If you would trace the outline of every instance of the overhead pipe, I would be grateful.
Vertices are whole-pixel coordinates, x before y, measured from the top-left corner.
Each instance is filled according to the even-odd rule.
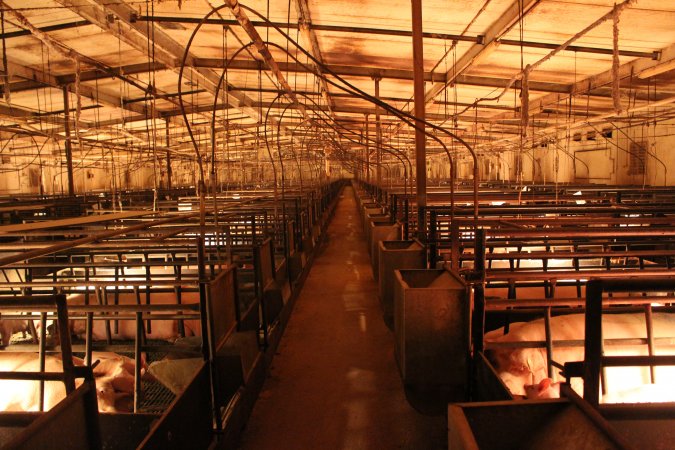
[[[64,128],[66,140],[65,141],[65,147],[68,182],[68,195],[72,197],[75,195],[74,184],[74,178],[72,156],[72,148],[70,124],[70,117],[69,94],[67,86],[63,86],[64,118]]]
[[[238,0],[226,0],[225,3],[231,10],[234,16],[244,30],[252,40],[258,51],[265,61],[265,62],[275,76],[277,80],[296,109],[300,111],[304,119],[309,120],[309,116],[303,105],[299,102],[293,90],[285,78],[281,70],[261,37],[243,9],[240,6]],[[215,8],[209,15],[215,12]]]
[[[362,98],[385,109],[398,117],[407,124],[416,129],[415,116],[407,112],[398,109],[376,98],[356,87],[328,68],[320,61],[316,60],[313,55],[302,47],[280,28],[274,27],[278,33],[291,43],[310,60],[345,85],[343,86],[326,77],[326,82],[344,91],[358,94]],[[430,128],[437,130],[458,142],[468,150],[473,160],[474,166],[474,178],[473,182],[474,198],[474,217],[478,218],[478,166],[477,155],[469,144],[457,135],[441,127],[423,120],[424,124]],[[222,5],[215,8],[204,17],[194,29],[185,50],[188,51],[197,33],[203,24],[214,14],[229,5]],[[244,5],[239,4],[239,8],[249,11],[271,26],[274,26],[268,19],[256,11]],[[287,55],[318,77],[323,75],[317,74],[309,67],[302,63],[287,51]],[[445,144],[435,135],[428,133],[429,137],[433,139],[445,148]],[[183,114],[186,126],[190,132],[190,126],[185,114]],[[179,95],[180,93],[180,80],[182,76],[182,70],[179,76]],[[190,133],[193,143],[197,146],[191,133]],[[276,46],[284,51],[282,47]],[[268,41],[267,45],[272,45]]]
[[[232,55],[226,62],[220,78],[216,85],[211,120],[211,128],[213,133],[215,129],[215,122],[217,106],[217,101],[219,92],[223,87],[223,83],[226,71],[231,63],[238,55],[249,47],[255,43],[251,42],[242,46],[236,51]],[[407,190],[407,185],[405,182],[407,179],[407,169],[404,162],[399,155],[392,153],[397,150],[392,147],[392,149],[389,153],[398,158],[401,163],[404,167],[405,178],[404,179],[404,189]],[[318,119],[333,122],[335,127],[342,128],[347,132],[352,133],[352,131],[347,129],[335,122],[330,117],[327,119]],[[269,42],[263,42],[267,46],[271,46],[285,52],[285,49],[277,44]],[[318,106],[314,100],[311,97],[304,93],[298,93],[300,94],[316,106]],[[268,115],[270,107],[282,96],[279,93],[268,110]],[[212,133],[212,145],[215,146],[215,135]],[[268,147],[268,152],[271,159],[271,153]],[[367,142],[371,142],[371,139],[367,137]],[[274,170],[274,161],[270,160],[272,164]],[[290,58],[294,58],[293,56],[289,54]],[[267,122],[267,114],[265,122]]]
[[[418,237],[423,238],[422,234],[426,228],[426,207],[427,203],[426,182],[427,175],[426,166],[426,136],[424,127],[425,113],[424,64],[422,32],[422,0],[412,0],[412,31],[413,71],[415,140],[416,182],[416,191],[418,219]]]
[[[348,89],[327,78],[326,81],[330,84],[342,90],[349,92],[350,89],[358,95],[374,104],[378,105],[398,117],[410,126],[416,129],[415,116],[407,112],[398,109],[374,97],[354,86],[335,73],[327,67],[323,66],[324,70],[344,84],[349,87]],[[479,172],[477,155],[471,146],[461,138],[455,134],[441,127],[424,120],[421,121],[428,127],[440,131],[458,142],[468,150],[472,158],[473,164],[474,218],[478,219],[478,190]],[[280,34],[295,46],[309,58],[319,65],[321,62],[315,60],[311,54],[304,49],[281,29],[275,28]],[[439,143],[446,151],[449,154],[445,145],[440,139],[431,133],[426,133],[429,137]],[[253,13],[266,22],[271,23],[263,16],[254,10],[250,8],[240,5]],[[311,69],[302,63],[296,58],[287,52],[290,57],[311,72]]]

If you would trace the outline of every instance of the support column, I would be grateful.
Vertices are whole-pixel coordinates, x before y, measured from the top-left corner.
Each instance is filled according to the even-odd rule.
[[[415,147],[417,200],[418,216],[418,236],[422,237],[426,229],[425,216],[426,203],[427,198],[426,193],[426,154],[424,129],[425,109],[424,68],[422,31],[422,0],[412,0],[412,27],[413,49],[413,73],[414,89],[415,133]]]
[[[376,106],[376,124],[376,164],[377,162],[376,171],[376,182],[378,189],[381,189],[382,182],[381,178],[382,156],[382,140],[380,108],[379,106]],[[375,98],[380,99],[379,85],[381,77],[374,77],[375,87]]]
[[[367,113],[365,116],[365,132],[366,144],[365,148],[366,150],[365,159],[366,177],[366,181],[369,185],[371,181],[370,174],[370,148],[369,141],[370,143],[369,136],[369,116]]]
[[[169,126],[169,122],[167,119],[166,124],[166,145],[167,149],[166,158],[167,183],[167,188],[169,191],[172,190],[172,175],[171,158],[171,154],[169,150],[170,143]]]
[[[365,158],[362,160],[358,161],[358,168],[357,173],[358,179],[362,181],[363,180],[365,179]],[[360,141],[361,146],[365,146],[365,138],[364,131],[365,130],[361,129],[360,134],[360,138],[359,143]],[[367,152],[367,150],[364,151]]]
[[[67,167],[68,185],[68,196],[75,196],[72,158],[72,148],[70,124],[69,91],[67,86],[63,86],[64,116],[65,138],[66,136],[65,147]]]

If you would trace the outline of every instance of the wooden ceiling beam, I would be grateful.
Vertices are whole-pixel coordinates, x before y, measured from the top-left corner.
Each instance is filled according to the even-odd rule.
[[[601,89],[607,91],[606,96],[611,99],[611,92],[612,72],[611,69],[587,78],[586,78],[568,86],[569,94],[561,98],[560,95],[551,94],[535,99],[529,101],[529,111],[536,111],[558,105],[563,100],[569,96],[586,96],[589,92],[597,94],[597,90]],[[670,61],[675,61],[675,44],[661,50],[662,59],[658,60],[638,59],[624,64],[619,67],[619,77],[622,79],[629,79],[634,76],[658,66],[666,65]],[[631,98],[647,102],[662,101],[672,97],[674,93],[662,93],[658,94],[653,92],[641,95],[637,95]]]
[[[181,63],[184,52],[184,47],[173,39],[161,29],[157,27],[150,34],[145,23],[132,21],[132,17],[136,15],[136,11],[121,0],[56,0],[61,4],[97,26],[123,41],[145,55],[152,53],[155,60],[167,68],[177,70]],[[202,80],[204,84],[213,94],[221,76],[209,69],[193,67],[194,57],[193,53],[188,53],[186,60],[187,71],[195,78]],[[244,94],[228,89],[223,95],[227,98],[227,102],[257,121],[261,120],[256,109],[251,107],[252,100]],[[113,14],[116,20],[111,23],[109,19],[109,14]]]
[[[311,30],[341,33],[365,34],[367,35],[384,36],[412,37],[412,31],[380,28],[320,24],[312,23]],[[484,42],[485,35],[466,35],[443,33],[423,32],[422,36],[426,39],[480,43]],[[200,23],[201,18],[166,16],[155,16],[139,15],[135,20],[142,21],[148,21],[160,23],[182,23],[193,24]],[[511,39],[499,39],[499,45],[534,48],[556,49],[560,44],[559,43],[527,41]],[[613,51],[611,48],[605,48],[570,45],[567,50],[579,53],[600,54],[611,55]],[[658,51],[649,52],[620,49],[618,53],[622,56],[655,59],[659,59]],[[276,27],[282,29],[292,28],[297,29],[299,24],[294,23],[251,21],[255,27]],[[208,19],[205,23],[211,25],[229,26],[238,24],[234,19]]]
[[[320,64],[312,64],[319,76],[319,81],[321,86],[322,94],[330,111],[335,107],[328,84],[324,78],[321,67],[324,63],[323,57],[321,52],[316,34],[312,27],[312,22],[310,8],[307,0],[295,0],[296,11],[298,16],[298,27],[304,38],[310,45],[309,51]]]
[[[445,82],[441,83],[436,83],[425,93],[425,102],[429,103],[441,92],[469,67],[480,58],[490,53],[499,45],[498,41],[500,37],[511,29],[520,19],[525,17],[541,0],[517,0],[511,4],[507,10],[495,21],[490,25],[484,34],[484,38],[482,42],[473,44],[455,63],[450,66],[445,75]]]
[[[305,119],[310,119],[303,104],[299,102],[289,83],[285,78],[277,62],[255,27],[251,22],[244,9],[241,8],[237,0],[224,0],[242,28],[253,42],[258,52],[274,75],[274,76],[295,109],[299,111]]]

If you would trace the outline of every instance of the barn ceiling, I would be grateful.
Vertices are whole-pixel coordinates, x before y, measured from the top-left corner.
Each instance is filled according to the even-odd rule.
[[[151,154],[169,152],[176,157],[224,160],[265,147],[325,152],[349,165],[375,146],[377,121],[381,124],[382,144],[389,152],[410,151],[414,146],[414,132],[406,115],[413,112],[413,70],[411,2],[398,0],[330,1],[309,0],[224,2],[213,0],[2,0],[2,103],[0,107],[0,134],[18,148],[39,149],[45,155],[60,157],[69,135],[75,158],[81,160],[101,152]],[[560,131],[614,126],[618,123],[659,122],[673,117],[675,100],[675,1],[643,0],[615,4],[614,0],[425,0],[422,5],[424,86],[427,122],[458,135],[480,153],[506,150],[547,139]],[[458,150],[449,135],[437,129],[438,141],[429,138],[427,151]]]

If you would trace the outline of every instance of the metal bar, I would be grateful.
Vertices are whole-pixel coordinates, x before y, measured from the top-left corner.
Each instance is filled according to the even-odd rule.
[[[645,304],[645,313],[646,325],[648,353],[649,357],[654,355],[654,338],[653,325],[652,304]],[[650,380],[652,384],[656,382],[655,370],[654,366],[650,366]]]
[[[540,299],[523,299],[519,300],[513,299],[508,300],[494,299],[487,300],[487,307],[489,311],[504,311],[514,307],[523,308],[532,308],[554,306],[561,306],[578,308],[585,305],[585,299],[581,298],[557,298],[551,299],[544,298]],[[603,298],[603,306],[630,304],[635,305],[648,305],[656,301],[663,301],[664,297],[639,297],[629,296],[625,297]],[[663,308],[671,308],[669,307],[659,307],[659,311]],[[585,309],[574,309],[581,312]]]
[[[576,237],[584,238],[599,237],[617,238],[626,236],[633,237],[646,236],[650,237],[667,236],[675,236],[675,228],[626,227],[618,229],[614,228],[606,229],[591,228],[583,229],[554,228],[538,229],[517,230],[491,229],[487,230],[488,236],[495,238],[501,238],[506,239],[536,237],[537,238],[553,238],[572,239]]]
[[[200,284],[199,285],[199,296],[200,300],[199,304],[200,314],[200,322],[202,333],[202,354],[205,361],[211,361],[214,356],[212,345],[214,345],[213,340],[209,334],[211,328],[208,322],[207,291],[207,285],[205,267],[204,244],[203,240],[201,236],[196,236],[196,243],[198,251],[198,268]]]
[[[438,236],[437,235],[437,218],[436,211],[431,210],[430,214],[429,227],[429,236],[428,240],[429,254],[429,265],[431,269],[435,269],[437,262],[438,258],[437,243]]]
[[[603,288],[602,281],[595,279],[589,281],[586,286],[586,301],[584,358],[583,373],[583,379],[584,383],[583,392],[583,398],[594,407],[597,408],[599,403],[599,396],[602,350],[602,328],[601,324],[602,314],[602,298]]]
[[[161,219],[153,222],[149,222],[124,228],[112,230],[67,242],[62,243],[47,247],[41,248],[7,257],[0,259],[0,267],[13,263],[34,258],[40,256],[51,254],[56,252],[105,239],[119,235],[148,228],[154,226],[174,222],[178,220],[185,220],[199,216],[198,212],[178,217],[172,217],[165,219]]]
[[[167,150],[166,155],[166,160],[167,182],[167,189],[172,191],[172,175],[171,156],[171,152]],[[166,120],[166,147],[169,148],[170,144],[170,125],[169,120]]]
[[[544,319],[545,331],[546,345],[547,367],[547,374],[549,378],[553,378],[553,344],[552,340],[551,319],[551,308],[547,307]]]
[[[67,394],[69,394],[75,390],[75,371],[70,336],[70,329],[68,319],[68,313],[65,295],[59,295],[54,300],[56,304],[57,308],[58,326],[63,368],[64,383]]]
[[[450,226],[451,250],[451,268],[454,270],[460,270],[460,247],[459,226],[456,221],[451,221]]]
[[[69,92],[67,86],[63,86],[64,118],[65,143],[65,147],[68,182],[68,195],[72,197],[75,195],[73,170],[72,155],[72,148],[70,124],[69,111],[70,113],[69,100]]]
[[[97,287],[95,291],[97,300],[99,306],[108,306],[107,299],[107,295],[105,291],[101,287]],[[104,326],[105,330],[106,338],[108,345],[112,345],[112,336],[109,319],[105,319],[105,323]]]
[[[38,353],[40,364],[40,371],[44,372],[45,368],[44,364],[45,358],[45,348],[47,335],[46,330],[47,327],[46,322],[46,313],[40,313],[40,323],[41,327],[40,332],[40,337],[38,345]],[[42,380],[39,384],[39,411],[44,411],[44,404],[45,388],[44,383]]]
[[[606,279],[602,281],[602,285],[604,292],[633,291],[646,291],[650,292],[667,291],[671,291],[675,290],[675,279],[671,278],[657,277],[649,277],[651,278],[634,279],[618,278]]]
[[[501,45],[518,46],[533,48],[556,49],[559,48],[561,44],[527,41],[508,39],[499,39],[495,41]],[[613,54],[613,49],[583,46],[573,45],[568,45],[565,50],[577,53],[581,53],[602,54],[609,55]],[[619,50],[619,55],[632,57],[647,58],[655,60],[659,59],[660,55],[660,51],[645,52],[626,50]]]
[[[48,32],[57,31],[80,27],[81,26],[89,25],[90,21],[85,20],[76,21],[67,23],[52,25],[36,28],[42,32]],[[17,30],[19,31],[8,32],[0,35],[0,39],[10,39],[12,38],[31,35],[31,30]]]
[[[601,358],[602,365],[608,367],[635,366],[671,365],[675,365],[675,355],[660,355],[646,356],[605,356]]]
[[[675,272],[666,270],[645,270],[641,271],[637,269],[615,269],[611,271],[586,270],[577,272],[573,271],[550,271],[545,273],[536,271],[534,268],[532,271],[528,270],[514,271],[493,271],[486,274],[486,281],[505,281],[509,280],[526,281],[567,280],[571,280],[597,278],[613,278],[619,276],[645,278],[657,277],[661,276],[666,277],[675,277]]]
[[[145,289],[145,304],[150,306],[151,302],[151,287],[149,282]],[[151,320],[146,320],[146,331],[148,334],[152,333],[152,324]],[[145,272],[146,280],[150,280],[151,276],[150,267],[146,265]],[[149,261],[148,253],[144,253],[144,261]]]
[[[381,119],[380,110],[379,106],[375,105],[375,112],[376,142],[376,183],[379,190],[382,182],[381,178],[382,160],[382,140]],[[379,83],[381,79],[380,77],[374,77],[375,89],[375,98],[379,100],[380,98],[380,94]]]
[[[138,411],[140,405],[141,387],[141,376],[140,372],[141,364],[141,341],[143,337],[143,324],[141,314],[140,312],[136,314],[135,326],[134,355],[135,364],[134,371],[134,386],[133,409],[134,414]],[[137,301],[140,300],[137,296]]]
[[[0,372],[0,380],[29,380],[52,381],[65,381],[65,373],[57,372],[41,372],[19,371],[13,371],[11,372]]]
[[[493,349],[510,348],[508,349],[529,348],[546,348],[547,344],[546,340],[538,340],[536,341],[514,341],[496,342],[488,341],[485,346],[486,348]],[[605,339],[604,343],[610,347],[615,346],[634,346],[645,345],[647,339],[643,338],[615,338],[613,339]],[[585,341],[580,339],[572,340],[568,339],[566,340],[552,340],[553,344],[558,347],[584,347]],[[675,342],[675,338],[659,338],[655,341],[663,345],[671,345]],[[634,361],[635,365],[649,365],[649,359],[642,361]],[[661,363],[665,365],[669,365],[671,360],[663,360]],[[658,362],[655,358],[652,362],[654,364]],[[524,311],[527,313],[532,313],[532,311]],[[642,358],[649,358],[647,355]],[[604,357],[607,358],[614,358],[612,357]]]
[[[415,118],[415,149],[417,201],[418,213],[417,236],[422,239],[426,229],[424,209],[427,203],[426,186],[426,136],[424,132],[425,109],[424,64],[422,30],[423,25],[421,0],[412,0],[412,33],[413,55],[414,108]]]
[[[405,215],[404,229],[405,239],[409,239],[409,221],[410,223],[409,214],[409,202],[408,198],[404,198],[404,217]]]
[[[134,313],[137,312],[147,313],[156,312],[166,312],[187,310],[190,311],[198,311],[198,304],[177,304],[172,305],[170,304],[155,304],[147,305],[143,304],[137,305],[73,305],[69,306],[69,312],[74,317],[81,315],[82,313],[93,312],[107,313],[116,312]],[[33,306],[32,299],[41,298],[41,295],[32,298],[29,307],[25,303],[13,305],[10,301],[6,302],[0,299],[0,310],[19,310],[22,306],[26,311],[35,312],[55,312],[57,308],[52,305],[43,305],[38,302]],[[25,316],[6,315],[3,313],[2,318],[25,318]],[[163,314],[156,319],[162,319],[166,316]]]
[[[93,343],[93,314],[89,312],[86,316],[86,325],[85,333],[86,331],[85,346],[86,359],[90,366],[92,362],[91,358]],[[84,295],[84,302],[86,306],[90,306],[90,293],[88,288],[87,288]],[[88,266],[85,270],[85,284],[89,279],[89,275],[90,271]],[[97,289],[96,287],[93,289]]]
[[[481,229],[476,231],[476,247],[474,267],[477,277],[476,283],[474,286],[474,318],[472,326],[473,332],[474,352],[481,352],[484,348],[484,344],[483,340],[485,324],[485,295],[484,297],[485,282],[484,278],[485,272],[485,231]]]

